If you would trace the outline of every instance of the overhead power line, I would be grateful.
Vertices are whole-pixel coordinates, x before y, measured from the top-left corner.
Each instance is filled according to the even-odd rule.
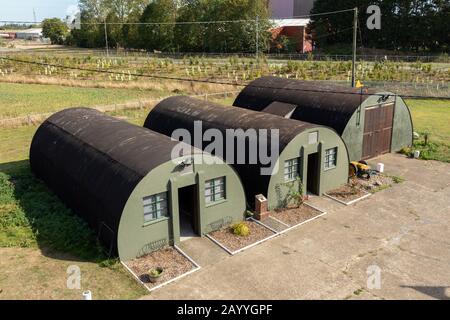
[[[239,19],[237,20],[226,20],[194,21],[186,21],[164,22],[106,22],[107,25],[157,25],[196,24],[212,24],[235,23],[255,23],[259,19]],[[353,11],[356,9],[352,8],[353,9],[348,9],[326,12],[306,15],[294,16],[282,18],[271,18],[267,20],[289,19],[306,18],[318,16],[337,14],[347,12]],[[36,22],[28,21],[6,20],[0,20],[0,23],[11,24],[42,24],[44,21]],[[98,22],[81,22],[80,25],[102,25],[105,23],[100,21]]]
[[[342,13],[354,11],[356,9],[352,8],[350,9],[346,9],[334,11],[320,13],[305,15],[300,15],[288,17],[280,18],[275,18],[278,19],[293,19],[304,18],[308,18],[318,16],[329,15]]]
[[[257,19],[252,19],[248,20],[229,20],[207,21],[185,21],[163,22],[106,22],[106,25],[176,25],[199,24],[213,24],[236,23],[255,23]],[[27,21],[1,21],[0,19],[0,23],[9,24],[16,24],[20,25],[27,24],[41,24],[45,21],[37,22],[38,23]],[[105,22],[81,22],[80,21],[79,25],[104,25]],[[51,21],[46,23],[52,23]]]
[[[244,87],[251,87],[261,89],[276,89],[280,90],[316,93],[325,94],[323,93],[334,94],[345,94],[363,96],[376,96],[385,97],[390,95],[388,94],[380,94],[364,92],[364,90],[352,91],[338,91],[330,90],[308,89],[284,88],[265,86],[236,82],[232,83],[223,81],[216,81],[201,79],[191,79],[158,75],[142,74],[127,72],[129,73],[113,71],[66,66],[58,64],[54,64],[35,61],[30,61],[6,57],[0,57],[0,59],[20,63],[43,66],[47,68],[47,66],[70,70],[84,71],[98,73],[114,75],[128,75],[134,77],[146,78],[162,80],[168,80],[184,82],[189,82],[213,84]],[[426,96],[402,95],[403,98],[416,99],[450,100],[450,97]]]

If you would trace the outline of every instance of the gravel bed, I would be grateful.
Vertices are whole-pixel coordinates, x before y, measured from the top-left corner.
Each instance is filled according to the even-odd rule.
[[[347,203],[362,197],[368,194],[366,191],[357,184],[353,187],[349,184],[347,184],[331,191],[327,192],[327,196],[328,195],[339,200]]]
[[[375,193],[390,187],[395,183],[394,179],[392,177],[382,174],[378,174],[370,177],[370,179],[352,178],[348,184],[331,191],[327,192],[328,195],[342,201],[347,203],[351,201],[355,200],[369,193]]]
[[[393,185],[395,183],[392,177],[387,176],[382,174],[377,174],[379,175],[372,176],[369,180],[361,179],[354,179],[356,180],[359,187],[369,192],[373,192],[383,188],[384,187],[389,187]]]
[[[303,222],[322,214],[322,212],[302,203],[301,207],[295,208],[290,208],[283,210],[273,212],[271,215],[272,216],[286,224],[292,227]]]
[[[274,232],[259,224],[253,221],[245,221],[250,230],[250,235],[246,237],[235,235],[230,227],[226,228],[210,233],[209,236],[213,238],[229,250],[233,252],[255,243],[268,237],[274,234]]]
[[[139,258],[126,262],[126,264],[144,283],[150,289],[162,283],[166,282],[192,270],[196,267],[173,247],[166,247],[164,248]],[[150,269],[157,268],[159,267],[163,268],[163,272],[157,283],[150,283],[147,275]]]

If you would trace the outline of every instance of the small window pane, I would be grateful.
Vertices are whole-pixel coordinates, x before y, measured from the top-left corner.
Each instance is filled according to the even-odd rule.
[[[167,193],[162,193],[156,195],[150,196],[143,199],[144,222],[148,222],[168,216]]]
[[[330,169],[336,167],[337,163],[337,148],[330,148],[332,149],[327,149],[325,152],[325,169]]]
[[[147,205],[148,205],[152,204],[152,200],[155,200],[153,199],[149,197],[150,198],[144,198],[143,202],[144,206]]]
[[[208,204],[216,202],[222,200],[226,198],[225,187],[225,177],[215,179],[211,180],[205,182],[205,202]]]
[[[285,181],[290,181],[294,180],[298,177],[300,172],[299,167],[299,158],[294,158],[296,159],[293,159],[285,161],[285,165],[284,174]]]

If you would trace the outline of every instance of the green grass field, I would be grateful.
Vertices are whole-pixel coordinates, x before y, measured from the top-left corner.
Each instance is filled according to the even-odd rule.
[[[53,85],[19,84],[9,83],[0,83],[0,118],[10,118],[27,115],[45,113],[57,111],[68,107],[81,106],[93,106],[118,104],[141,99],[149,99],[160,96],[165,93],[159,91],[132,89],[113,89],[72,87]]]
[[[410,108],[413,118],[415,132],[420,133],[420,138],[414,142],[413,148],[407,148],[401,151],[406,154],[409,154],[415,150],[421,150],[421,159],[426,160],[436,160],[446,162],[450,162],[450,100],[410,100],[406,102]],[[428,135],[428,143],[425,142],[425,135]]]
[[[413,116],[414,130],[421,133],[428,132],[432,141],[439,143],[444,143],[450,145],[450,100],[407,100],[406,102],[410,108]]]

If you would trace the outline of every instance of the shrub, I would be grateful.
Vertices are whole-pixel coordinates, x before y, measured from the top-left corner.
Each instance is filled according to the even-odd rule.
[[[401,177],[397,176],[392,176],[392,179],[394,183],[399,184],[405,181],[405,179]]]
[[[246,223],[245,222],[241,222],[232,226],[232,230],[234,234],[239,236],[246,237],[250,235],[250,229]]]
[[[159,267],[158,268],[154,268],[149,270],[148,274],[152,277],[157,277],[161,276],[161,275],[163,271],[163,269]]]
[[[403,148],[398,152],[409,157],[412,155],[412,151],[411,147],[405,147]]]

